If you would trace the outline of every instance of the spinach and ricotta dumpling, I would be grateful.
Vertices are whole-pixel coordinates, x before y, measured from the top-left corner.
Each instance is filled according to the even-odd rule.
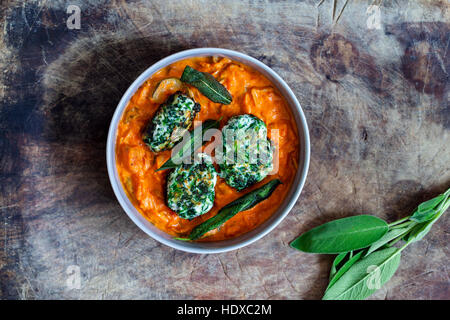
[[[247,187],[264,179],[273,169],[273,148],[270,141],[267,138],[267,128],[265,124],[261,119],[249,114],[246,114],[232,117],[222,129],[223,149],[219,164],[220,170],[220,176],[225,179],[226,183],[232,187],[240,191]]]
[[[153,118],[149,123],[143,135],[144,142],[150,147],[152,151],[157,152],[170,149],[180,140],[181,140],[185,132],[188,131],[192,124],[195,116],[198,111],[200,111],[200,105],[186,95],[180,92],[176,92],[168,98],[166,102],[161,105]]]
[[[215,187],[217,179],[217,173],[212,163],[212,159],[207,155],[202,153],[197,155],[192,164],[183,164],[171,171],[168,176],[167,189],[167,203],[169,207],[179,215],[182,219],[192,219],[207,212],[213,207],[215,196]]]

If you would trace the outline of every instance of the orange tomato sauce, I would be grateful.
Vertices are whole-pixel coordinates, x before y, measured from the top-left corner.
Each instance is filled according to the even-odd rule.
[[[129,102],[119,124],[116,145],[116,158],[118,172],[123,186],[129,198],[141,214],[158,228],[174,236],[187,235],[197,225],[217,214],[218,210],[232,201],[273,179],[278,178],[283,182],[270,197],[249,210],[237,214],[218,229],[211,231],[202,241],[216,241],[232,238],[250,231],[265,221],[275,212],[286,196],[292,184],[298,167],[299,145],[296,124],[287,103],[272,83],[257,71],[243,64],[226,58],[210,57],[199,57],[184,60],[174,63],[156,72],[138,89]],[[201,110],[196,116],[195,121],[201,121],[223,117],[220,124],[221,129],[231,116],[243,114],[252,114],[263,120],[267,124],[269,140],[271,137],[271,129],[278,129],[278,142],[274,159],[278,156],[278,171],[268,176],[262,181],[240,192],[227,185],[223,179],[218,176],[214,206],[208,213],[190,220],[182,219],[166,205],[166,176],[170,170],[154,171],[170,158],[171,150],[154,153],[145,144],[142,139],[142,132],[160,105],[152,100],[152,94],[160,80],[172,77],[180,78],[186,64],[197,70],[210,73],[224,85],[232,95],[234,101],[229,105],[222,105],[211,101],[193,87],[188,87],[195,99],[201,106]],[[167,96],[175,92],[167,92]]]

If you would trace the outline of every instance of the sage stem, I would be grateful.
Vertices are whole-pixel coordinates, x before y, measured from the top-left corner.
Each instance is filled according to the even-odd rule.
[[[390,224],[387,225],[390,227],[391,227],[401,223],[409,219],[411,217],[409,216],[406,217],[401,219],[394,222]]]
[[[389,229],[395,229],[402,228],[408,226],[412,223],[414,222],[412,221],[408,221],[400,224],[398,224],[391,228]]]

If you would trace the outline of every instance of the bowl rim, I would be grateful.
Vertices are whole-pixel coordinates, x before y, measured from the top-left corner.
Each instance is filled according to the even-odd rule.
[[[274,71],[262,62],[250,56],[234,50],[206,47],[185,50],[175,53],[164,58],[155,63],[142,72],[126,91],[119,102],[113,115],[108,132],[106,152],[107,171],[114,193],[122,208],[131,220],[143,231],[154,239],[172,248],[187,252],[203,254],[220,253],[238,249],[255,242],[271,232],[289,213],[297,201],[305,183],[310,161],[310,142],[309,131],[306,118],[300,104],[292,91],[285,81]],[[262,74],[269,77],[276,86],[284,91],[283,95],[291,109],[295,108],[297,113],[293,112],[297,126],[297,134],[299,139],[303,136],[301,143],[301,154],[303,151],[303,167],[298,169],[290,190],[283,202],[275,213],[267,220],[254,229],[233,239],[214,242],[185,242],[168,238],[168,234],[158,229],[139,212],[131,202],[124,190],[117,172],[115,149],[118,125],[125,109],[132,96],[147,79],[157,71],[166,66],[183,59],[201,56],[224,56],[263,70]],[[219,247],[213,246],[209,247],[208,244],[216,244],[223,243]],[[242,237],[247,236],[245,240],[237,241]],[[280,209],[281,213],[277,214]]]

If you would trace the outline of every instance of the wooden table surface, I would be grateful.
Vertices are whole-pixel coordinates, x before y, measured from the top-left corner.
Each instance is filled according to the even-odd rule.
[[[157,299],[185,298],[264,299],[320,299],[326,286],[332,256],[304,254],[290,248],[287,244],[302,232],[331,219],[358,214],[372,214],[392,221],[410,214],[418,203],[450,187],[450,126],[449,81],[450,7],[447,1],[350,1],[339,17],[344,1],[338,0],[333,23],[332,0],[326,0],[318,7],[316,1],[191,1],[139,0],[135,1],[77,0],[28,1],[4,0],[0,5],[0,203],[1,215],[0,240],[0,297],[8,299],[60,299],[64,298],[101,299],[134,298]],[[163,57],[181,50],[195,47],[222,47],[244,52],[266,63],[284,78],[296,94],[305,112],[310,127],[312,159],[306,185],[292,212],[273,232],[250,246],[224,254],[206,255],[189,254],[169,248],[148,237],[125,214],[115,198],[108,179],[105,160],[105,148],[108,126],[115,108],[124,91],[142,71]],[[449,299],[449,216],[448,212],[423,241],[409,246],[404,252],[401,266],[391,281],[370,298],[375,299]],[[66,24],[68,4],[78,5],[81,13],[81,28],[69,30]],[[73,280],[78,269],[80,273],[80,289]]]

